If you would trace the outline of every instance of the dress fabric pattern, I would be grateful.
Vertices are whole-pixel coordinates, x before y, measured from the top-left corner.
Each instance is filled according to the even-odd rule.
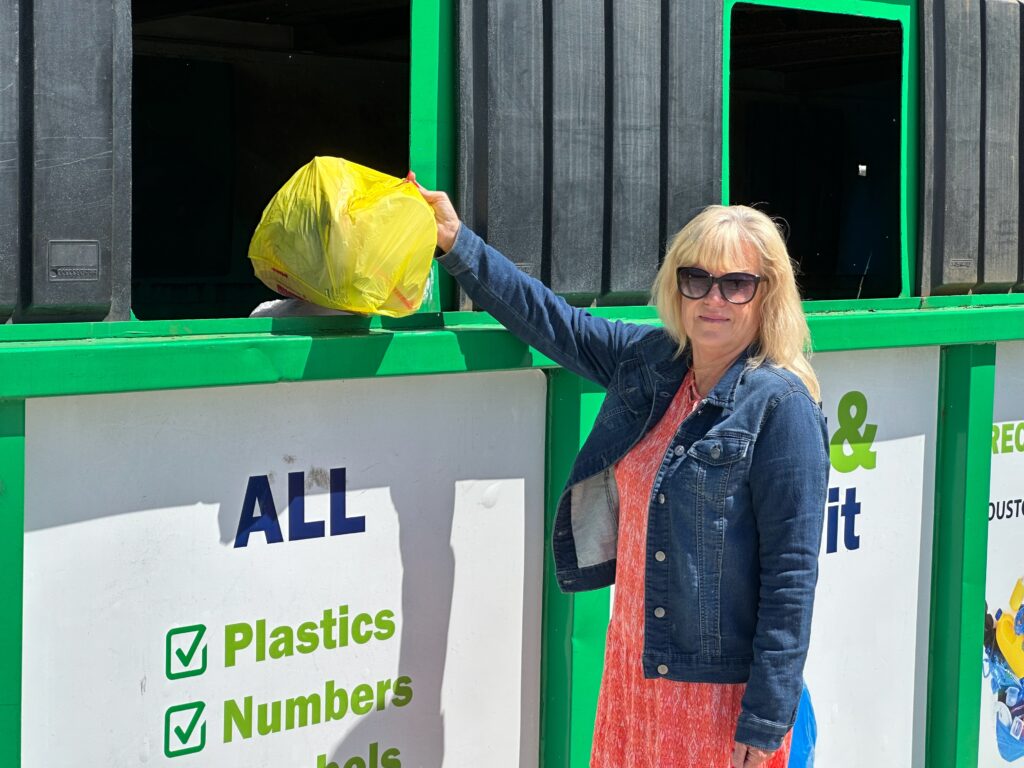
[[[664,416],[614,467],[620,502],[616,578],[612,616],[608,628],[604,669],[599,697],[590,768],[729,768],[734,744],[733,740],[745,684],[693,683],[644,678],[642,666],[644,615],[645,558],[649,500],[658,470],[679,425],[701,402],[690,370]],[[791,734],[787,735],[782,747],[763,764],[761,768],[787,768]]]

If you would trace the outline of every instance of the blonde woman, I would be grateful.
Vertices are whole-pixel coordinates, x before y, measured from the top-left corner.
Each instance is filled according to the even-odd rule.
[[[608,391],[592,432],[577,458],[558,505],[552,541],[558,581],[563,591],[574,592],[616,584],[591,759],[592,768],[785,768],[807,652],[828,472],[825,423],[819,407],[819,385],[805,355],[809,339],[789,255],[774,223],[759,211],[740,206],[707,208],[677,234],[655,279],[653,297],[664,328],[609,322],[572,307],[519,270],[461,223],[445,194],[423,191],[436,214],[441,262],[474,301],[519,337],[563,366],[604,386]]]

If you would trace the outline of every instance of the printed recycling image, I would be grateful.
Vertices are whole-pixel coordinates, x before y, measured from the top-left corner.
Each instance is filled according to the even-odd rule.
[[[997,608],[994,615],[989,612],[986,604],[983,673],[989,680],[994,698],[994,715],[996,743],[1000,756],[1009,763],[1024,758],[1024,660],[1024,577],[1017,580],[1011,593],[1008,613]]]

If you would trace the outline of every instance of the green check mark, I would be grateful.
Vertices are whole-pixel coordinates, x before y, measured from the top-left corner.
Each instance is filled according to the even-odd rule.
[[[170,629],[166,636],[166,677],[172,680],[200,675],[206,671],[207,661],[207,648],[203,640],[205,636],[206,628],[203,623]]]
[[[192,719],[189,723],[187,728],[183,730],[180,726],[174,726],[174,732],[183,744],[187,743],[198,722],[204,708],[205,704],[201,703],[199,707],[195,709]]]
[[[198,701],[172,707],[168,709],[165,715],[165,730],[164,749],[166,757],[172,757],[195,753],[200,751],[205,747],[206,729],[206,722],[200,724],[200,720],[205,709],[205,702]],[[174,719],[181,723],[181,718],[173,718],[179,712],[189,718],[184,728],[180,725],[173,724]],[[198,743],[190,743],[198,726],[199,730]],[[172,746],[172,734],[177,739]]]

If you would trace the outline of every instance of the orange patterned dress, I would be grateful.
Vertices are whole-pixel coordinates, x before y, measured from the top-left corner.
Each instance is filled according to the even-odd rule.
[[[729,768],[734,745],[733,738],[745,684],[686,683],[662,679],[645,679],[642,670],[645,559],[648,504],[656,474],[681,421],[695,409],[701,398],[696,389],[692,371],[685,378],[663,419],[614,467],[620,502],[616,579],[612,616],[608,628],[604,670],[600,692],[590,768]],[[761,768],[787,768],[790,739],[788,734],[782,747]]]

